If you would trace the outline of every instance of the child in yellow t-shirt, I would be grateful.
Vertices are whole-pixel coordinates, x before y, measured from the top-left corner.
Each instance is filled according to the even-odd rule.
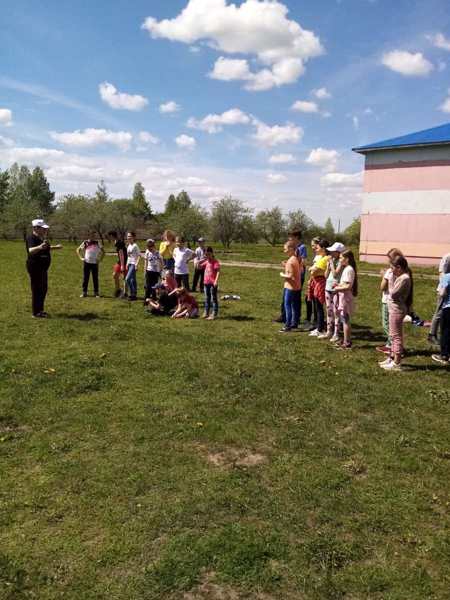
[[[175,241],[176,237],[174,232],[170,230],[166,230],[163,234],[162,241],[159,248],[159,252],[164,262],[165,269],[172,271],[174,270],[174,265],[173,252],[176,246]]]
[[[314,263],[309,269],[312,281],[311,282],[312,299],[317,313],[317,327],[308,334],[312,337],[315,337],[324,332],[325,326],[325,317],[324,313],[325,297],[325,289],[326,283],[325,274],[328,263],[327,251],[326,249],[329,245],[328,240],[320,239],[316,245],[316,257]]]

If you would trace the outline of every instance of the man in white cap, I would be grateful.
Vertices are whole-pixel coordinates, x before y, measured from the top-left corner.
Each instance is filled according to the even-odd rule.
[[[33,318],[45,318],[48,316],[44,309],[44,305],[48,284],[48,278],[47,274],[51,261],[51,250],[62,249],[61,244],[51,246],[47,239],[47,235],[49,227],[42,218],[32,220],[32,234],[26,238],[27,258],[26,266],[30,277],[32,296],[32,312]]]

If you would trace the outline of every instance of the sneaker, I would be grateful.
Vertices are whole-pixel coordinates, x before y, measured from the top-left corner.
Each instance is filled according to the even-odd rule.
[[[216,319],[216,317],[213,313],[213,315],[209,315],[206,319],[206,320],[210,320],[211,321]]]
[[[204,312],[202,316],[203,319],[207,319],[209,315],[209,313],[205,312]]]
[[[334,334],[330,339],[331,344],[332,343],[336,343],[340,341],[340,337],[338,335]]]
[[[389,363],[381,365],[381,368],[388,371],[395,371],[399,372],[404,370],[401,364],[398,364],[393,361],[390,361]]]
[[[320,335],[320,331],[319,333],[318,329],[313,329],[315,330],[311,330],[309,334],[309,337],[318,337]]]
[[[84,298],[87,297],[87,293],[82,293],[80,296],[80,298]]]
[[[96,293],[95,298],[100,298],[100,296],[101,295],[97,294]]]
[[[34,319],[46,318],[46,316],[41,313],[36,313],[38,314],[33,314],[32,317]]]
[[[393,361],[392,360],[391,357],[389,357],[383,361],[379,362],[379,366],[387,365],[388,364]]]
[[[351,350],[352,348],[352,344],[351,342],[347,343],[343,342],[340,344],[335,346],[336,349],[339,350],[343,351],[346,350]]]
[[[449,358],[441,355],[435,354],[433,354],[431,358],[436,362],[437,362],[444,365],[450,365]]]
[[[386,354],[390,354],[391,350],[391,349],[389,346],[385,345],[384,346],[380,346],[376,347],[376,351]]]
[[[284,327],[278,331],[281,333],[290,333],[292,331],[291,328],[287,327]]]
[[[319,339],[329,339],[331,338],[330,334],[323,332],[325,333],[321,333],[317,336],[318,338]]]

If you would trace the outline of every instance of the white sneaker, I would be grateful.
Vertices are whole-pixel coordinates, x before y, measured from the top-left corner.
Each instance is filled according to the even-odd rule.
[[[377,364],[382,367],[392,362],[393,362],[391,358],[389,357],[383,361],[382,361]]]
[[[321,333],[317,335],[318,339],[329,339],[329,337],[330,337],[328,333]]]
[[[314,330],[309,333],[309,337],[318,337],[320,335],[318,330],[316,329]]]
[[[330,340],[331,343],[335,343],[339,341],[340,340],[339,336],[335,334],[335,335],[332,336]]]
[[[393,371],[403,371],[403,367],[399,364],[395,363],[394,361],[390,361],[390,362],[384,365],[381,365],[381,366],[384,370]]]

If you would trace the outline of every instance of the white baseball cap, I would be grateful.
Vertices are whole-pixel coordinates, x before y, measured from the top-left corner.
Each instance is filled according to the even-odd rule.
[[[49,227],[49,225],[47,225],[43,219],[34,219],[32,222],[32,226],[35,227],[40,227],[46,229],[50,228]]]
[[[335,242],[333,245],[325,249],[330,252],[336,252],[343,253],[341,252],[345,251],[345,245],[339,242]]]

